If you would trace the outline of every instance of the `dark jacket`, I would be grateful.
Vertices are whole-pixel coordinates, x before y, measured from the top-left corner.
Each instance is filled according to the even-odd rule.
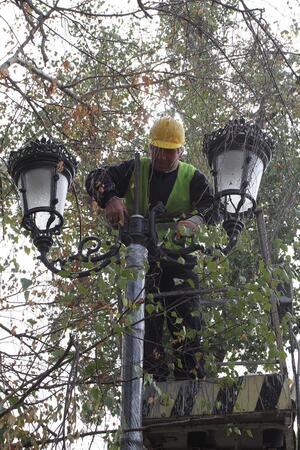
[[[134,160],[129,160],[116,165],[103,167],[93,171],[88,176],[86,182],[86,188],[89,195],[95,199],[101,208],[105,208],[108,200],[114,196],[123,198],[127,191],[134,167]],[[192,180],[187,188],[189,189],[191,202],[195,208],[207,223],[214,223],[216,220],[214,209],[214,198],[205,175],[196,169]],[[148,181],[150,186],[149,193],[149,198],[150,208],[154,206],[160,201],[165,205],[172,190],[177,174],[177,169],[171,172],[161,172],[151,168]]]

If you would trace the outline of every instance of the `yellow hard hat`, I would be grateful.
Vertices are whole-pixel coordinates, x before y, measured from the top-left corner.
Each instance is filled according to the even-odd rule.
[[[182,123],[171,117],[165,116],[157,120],[152,127],[149,134],[149,142],[154,146],[166,149],[175,149],[179,148],[184,145],[185,141],[185,132]]]

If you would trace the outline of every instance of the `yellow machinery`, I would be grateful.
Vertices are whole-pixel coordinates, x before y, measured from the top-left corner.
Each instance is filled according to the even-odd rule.
[[[295,415],[294,403],[291,398],[288,379],[280,374],[265,374],[240,377],[232,384],[226,384],[223,379],[199,381],[189,380],[158,383],[147,388],[144,393],[143,408],[144,444],[148,450],[248,450],[276,449],[295,450],[293,423]]]

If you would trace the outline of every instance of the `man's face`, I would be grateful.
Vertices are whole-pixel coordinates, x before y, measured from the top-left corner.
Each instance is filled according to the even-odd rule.
[[[155,169],[162,172],[166,171],[166,172],[174,170],[177,166],[177,162],[179,159],[180,155],[180,151],[177,149],[163,149],[153,148],[155,149],[151,149],[151,155],[152,163]]]

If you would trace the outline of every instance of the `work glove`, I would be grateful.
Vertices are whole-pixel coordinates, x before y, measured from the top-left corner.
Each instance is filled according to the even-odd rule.
[[[176,238],[178,239],[182,237],[189,237],[193,236],[203,223],[204,222],[202,218],[200,216],[196,215],[197,216],[193,216],[190,218],[185,220],[181,220],[177,222],[176,227]]]
[[[118,197],[114,196],[107,203],[105,209],[105,215],[108,222],[111,226],[115,227],[119,225],[124,226],[125,219],[127,218],[128,214],[128,212],[123,200]]]

